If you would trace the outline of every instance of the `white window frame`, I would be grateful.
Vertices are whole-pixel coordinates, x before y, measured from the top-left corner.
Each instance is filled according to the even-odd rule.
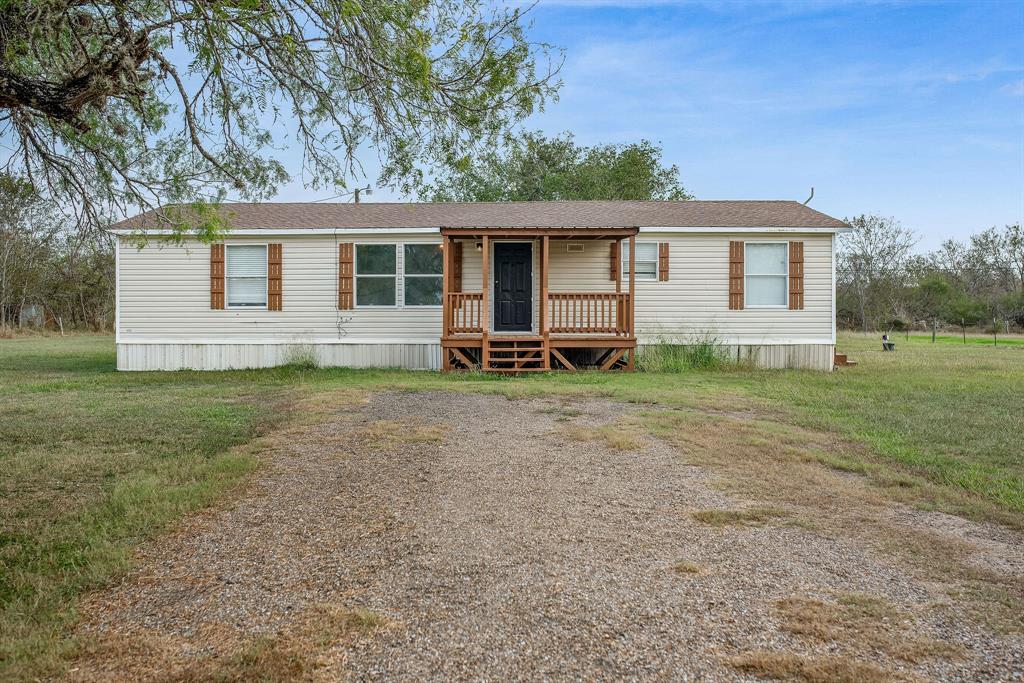
[[[404,264],[399,261],[402,255],[402,243],[388,242],[354,242],[353,259],[353,303],[356,309],[397,309],[401,307],[401,302],[399,296],[399,281],[402,276],[399,270],[400,264],[404,270]],[[358,250],[360,246],[390,246],[395,249],[395,271],[392,275],[384,274],[360,274],[358,270]],[[359,280],[361,278],[382,278],[393,277],[395,289],[395,303],[391,305],[359,304],[358,294]]]
[[[642,275],[638,272],[636,278],[636,282],[655,282],[659,281],[659,243],[650,241],[635,241],[636,247],[650,245],[654,245],[654,259],[643,259],[644,262],[653,262],[654,266],[653,276]],[[625,253],[628,248],[628,242],[624,241],[621,244],[620,254],[622,277],[623,281],[628,281],[629,275],[629,260]],[[636,259],[637,263],[641,262],[641,259]],[[636,254],[639,255],[639,247]]]
[[[443,286],[444,268],[443,266],[445,255],[442,251],[442,269],[440,273],[436,274],[410,274],[406,272],[406,262],[404,251],[406,246],[429,246],[440,249],[442,243],[424,242],[403,242],[400,246],[402,257],[402,272],[401,276],[403,280],[401,289],[402,291],[402,306],[407,307],[426,310],[443,308],[443,301],[439,304],[407,304],[405,300],[405,293],[406,291],[405,280],[409,278],[436,278],[440,280],[442,289],[441,290],[443,298]]]
[[[264,242],[254,243],[254,241],[234,244],[225,244],[224,254],[225,258],[224,279],[225,288],[224,295],[224,303],[225,309],[238,310],[265,311],[269,303],[269,242]],[[231,304],[229,292],[231,277],[228,275],[230,254],[232,247],[251,247],[253,246],[262,246],[267,260],[267,274],[264,278],[265,292],[264,301],[264,305],[247,305]]]
[[[749,241],[744,241],[744,308],[759,309],[788,309],[789,275],[789,241]],[[786,258],[784,270],[781,275],[774,273],[749,273],[747,250],[750,245],[780,245],[784,245]],[[762,277],[771,276],[784,278],[784,301],[780,304],[749,304],[747,300],[749,291],[748,276],[758,276]]]

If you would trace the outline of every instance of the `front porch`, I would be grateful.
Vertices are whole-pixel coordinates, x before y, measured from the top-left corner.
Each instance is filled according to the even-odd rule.
[[[636,343],[634,323],[635,293],[635,227],[586,228],[441,228],[444,258],[442,283],[443,325],[441,340],[443,371],[472,369],[509,373],[594,367],[604,370],[634,370]],[[629,240],[627,280],[623,281],[622,242]],[[553,271],[552,246],[560,248]],[[605,277],[594,277],[594,268]],[[553,277],[557,288],[550,288]]]

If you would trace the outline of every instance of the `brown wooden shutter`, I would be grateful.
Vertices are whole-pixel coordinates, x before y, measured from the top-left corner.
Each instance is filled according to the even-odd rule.
[[[789,310],[804,310],[804,243],[800,241],[790,241],[789,246]]]
[[[225,309],[225,246],[222,242],[218,244],[211,244],[210,257],[210,309]]]
[[[454,292],[461,292],[463,285],[463,242],[454,240],[450,243],[452,247],[451,262],[452,273],[451,290]]]
[[[354,289],[353,285],[354,267],[354,247],[353,243],[339,243],[339,261],[338,308],[342,310],[354,309]]]
[[[729,310],[742,310],[744,306],[744,241],[730,241],[729,246]]]
[[[273,311],[281,311],[283,306],[282,295],[282,244],[278,243],[272,243],[268,245],[268,274],[267,278],[268,300],[267,309]]]
[[[659,265],[658,276],[659,281],[669,281],[669,243],[665,242],[661,242],[658,246],[658,261]]]
[[[621,243],[618,241],[612,241],[610,244],[610,281],[616,281],[619,275],[620,269],[620,265]]]

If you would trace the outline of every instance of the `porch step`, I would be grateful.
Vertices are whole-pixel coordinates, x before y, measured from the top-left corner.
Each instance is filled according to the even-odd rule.
[[[509,340],[500,339],[498,340],[490,339],[488,344],[493,348],[502,348],[506,349],[521,348],[541,348],[544,344],[543,338],[535,339]]]
[[[482,371],[485,372],[510,374],[514,374],[522,372],[545,372],[550,370],[543,368],[532,367],[530,368],[483,368]]]
[[[542,337],[520,338],[511,339],[503,338],[494,338],[489,338],[489,342],[493,344],[505,344],[542,343],[544,338]]]
[[[489,372],[495,372],[512,374],[522,372],[544,371],[548,369],[546,360],[548,352],[544,337],[532,335],[508,336],[491,337],[487,343],[486,363],[482,370]]]

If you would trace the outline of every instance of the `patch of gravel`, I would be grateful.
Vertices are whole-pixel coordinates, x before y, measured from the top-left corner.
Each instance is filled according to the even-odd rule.
[[[692,519],[694,510],[744,507],[714,488],[711,473],[684,463],[670,446],[648,437],[637,451],[612,451],[599,440],[578,442],[566,436],[566,425],[613,425],[634,408],[602,401],[503,398],[470,394],[385,392],[372,395],[363,410],[347,408],[322,424],[298,431],[271,458],[272,466],[231,506],[202,515],[145,550],[138,570],[88,602],[80,635],[122,645],[82,661],[68,677],[79,680],[168,678],[201,660],[227,656],[252,635],[285,632],[310,609],[326,604],[369,609],[394,621],[395,627],[336,643],[319,655],[319,679],[481,680],[575,679],[749,680],[724,662],[729,656],[763,650],[828,655],[836,648],[808,641],[781,630],[775,602],[794,595],[830,599],[837,593],[870,593],[915,613],[914,635],[961,644],[967,653],[963,658],[906,664],[881,653],[859,653],[860,657],[899,672],[940,680],[1015,680],[1024,672],[1024,642],[1017,636],[1000,637],[957,618],[954,611],[930,609],[942,598],[941,587],[925,583],[860,547],[779,522],[757,527],[711,527]],[[444,427],[443,441],[403,439],[423,425]],[[408,426],[391,439],[368,436],[380,420]],[[988,537],[1016,568],[1024,550]],[[683,560],[699,566],[699,574],[679,574],[672,567]]]

